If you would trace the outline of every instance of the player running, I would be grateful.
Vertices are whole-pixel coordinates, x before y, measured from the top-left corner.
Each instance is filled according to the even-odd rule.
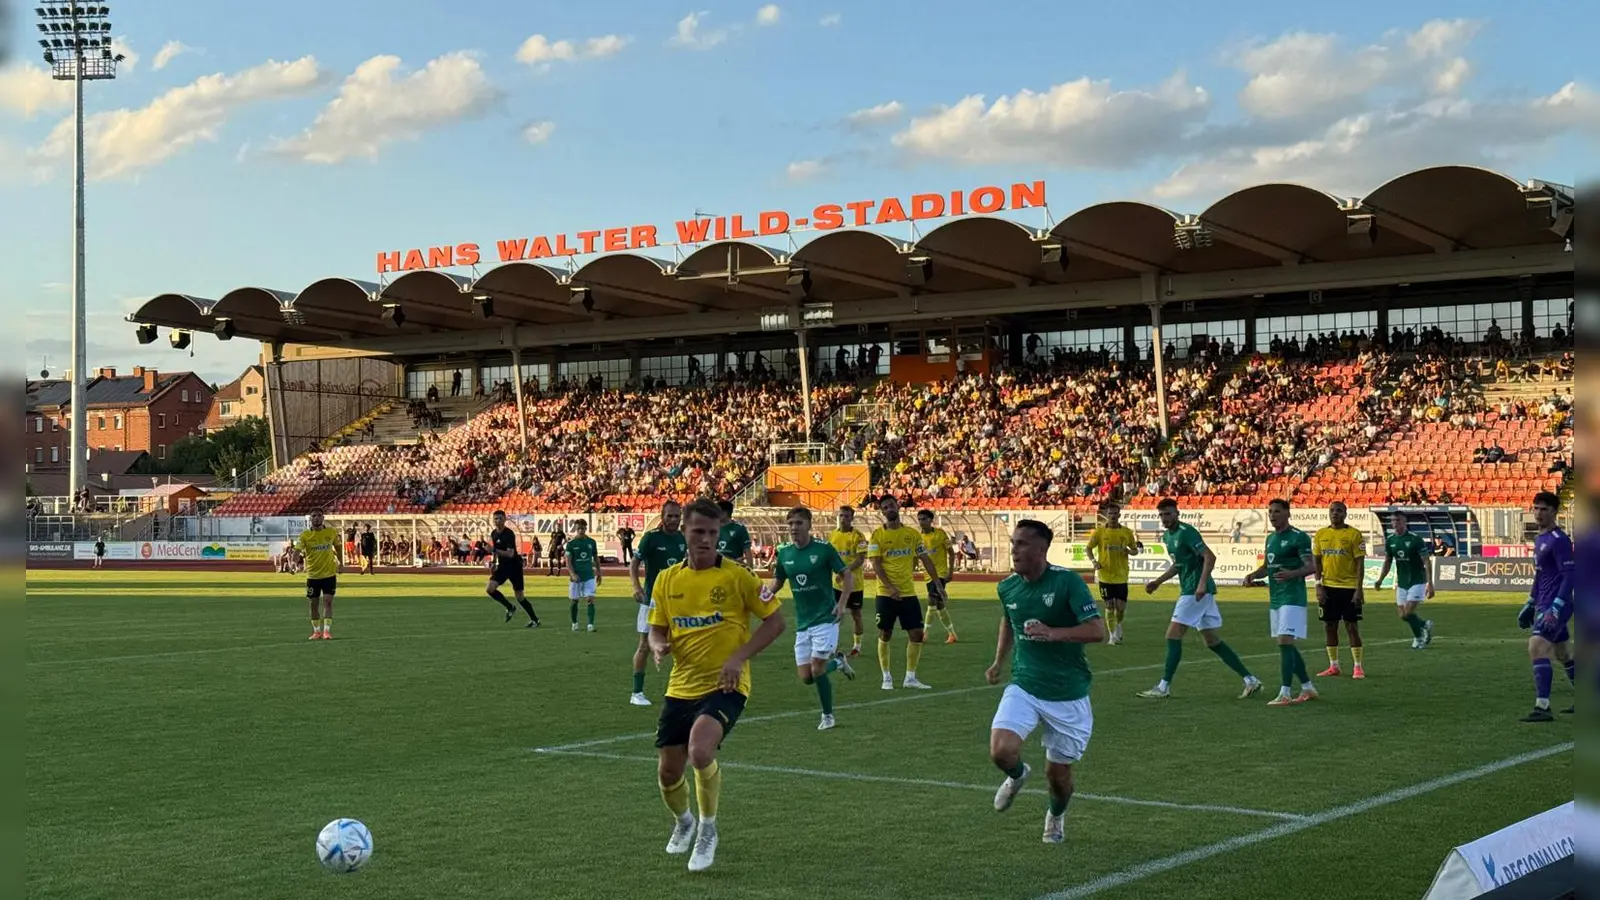
[[[768,593],[754,573],[721,557],[716,550],[722,517],[717,505],[702,500],[691,504],[685,512],[688,558],[661,573],[653,586],[649,642],[657,666],[670,654],[674,658],[657,732],[659,788],[676,821],[666,849],[670,855],[692,851],[687,868],[698,873],[713,864],[718,843],[717,815],[722,780],[716,754],[744,709],[751,689],[750,660],[776,640],[785,628],[779,599]],[[693,766],[699,821],[691,813],[686,763]],[[752,634],[751,619],[762,620]]]
[[[867,550],[877,579],[876,616],[879,635],[877,647],[883,690],[894,690],[891,662],[891,641],[896,622],[907,634],[907,667],[902,686],[907,688],[927,690],[931,687],[919,681],[916,674],[925,638],[923,612],[917,596],[914,577],[917,564],[921,562],[932,584],[938,578],[919,531],[900,520],[900,503],[894,496],[886,496],[879,502],[884,524],[873,532]]]
[[[725,500],[716,503],[723,516],[718,535],[717,548],[719,555],[739,563],[747,568],[752,568],[751,548],[752,542],[748,529],[741,523],[733,520],[734,504],[730,501]]]
[[[1343,621],[1351,644],[1353,662],[1352,679],[1364,679],[1363,657],[1364,650],[1359,628],[1364,602],[1365,537],[1361,531],[1345,523],[1348,511],[1345,503],[1336,501],[1329,508],[1330,525],[1318,530],[1313,541],[1313,558],[1316,562],[1319,581],[1317,596],[1324,626],[1329,666],[1317,677],[1336,677],[1342,674],[1339,657],[1339,623]]]
[[[1005,657],[1011,655],[1011,683],[1006,687],[991,726],[990,760],[1007,776],[994,797],[996,811],[1007,811],[1023,788],[1032,770],[1021,758],[1022,744],[1042,724],[1049,800],[1042,841],[1056,844],[1064,842],[1064,815],[1074,790],[1072,765],[1082,759],[1093,730],[1093,716],[1089,696],[1092,674],[1082,645],[1106,641],[1108,630],[1082,576],[1048,563],[1048,550],[1054,534],[1044,523],[1024,519],[1017,524],[1011,539],[1012,574],[996,588],[1003,607],[994,662],[984,674],[989,684],[999,684]]]
[[[587,604],[587,632],[595,632],[595,601],[598,588],[604,579],[599,569],[599,554],[598,545],[587,533],[587,520],[577,519],[572,522],[573,536],[564,543],[569,575],[569,590],[571,631],[579,631],[578,610],[581,601]]]
[[[818,730],[830,730],[836,725],[833,713],[833,690],[829,675],[836,670],[852,681],[855,673],[838,650],[839,626],[844,604],[840,594],[847,595],[853,591],[853,574],[832,545],[813,540],[811,531],[813,519],[810,509],[801,506],[791,509],[786,518],[792,542],[778,547],[769,593],[774,594],[787,582],[791,590],[796,619],[795,662],[800,682],[816,687],[822,712]],[[829,589],[834,575],[842,579],[845,588],[837,592]]]
[[[1290,506],[1287,500],[1275,499],[1269,504],[1268,517],[1273,530],[1266,539],[1264,564],[1244,578],[1244,586],[1259,586],[1263,577],[1268,578],[1270,631],[1279,647],[1281,683],[1279,695],[1266,705],[1277,707],[1307,702],[1319,696],[1308,673],[1304,659],[1295,642],[1307,636],[1307,577],[1315,572],[1311,540],[1303,531],[1290,525]],[[1300,694],[1290,697],[1294,678],[1300,679]]]
[[[833,585],[853,621],[853,646],[848,655],[853,658],[860,654],[863,635],[862,611],[864,600],[862,568],[865,562],[868,545],[867,537],[853,527],[855,512],[852,506],[844,505],[839,508],[836,528],[829,534],[829,543],[846,563],[854,578],[851,592],[845,594],[842,574],[834,576]]]
[[[1519,613],[1518,624],[1523,629],[1533,628],[1527,647],[1533,668],[1536,691],[1535,708],[1520,721],[1527,723],[1551,722],[1554,718],[1549,705],[1553,678],[1553,658],[1563,662],[1569,680],[1575,684],[1575,665],[1569,651],[1569,623],[1574,609],[1575,563],[1573,542],[1564,530],[1556,524],[1560,503],[1558,496],[1551,492],[1540,492],[1534,498],[1532,508],[1539,532],[1534,541],[1534,583],[1526,604]],[[1575,712],[1575,704],[1562,711],[1567,714]]]
[[[331,626],[333,618],[333,603],[337,588],[337,576],[342,566],[340,551],[342,546],[339,531],[326,526],[323,513],[319,511],[309,514],[309,528],[302,532],[295,543],[304,560],[304,569],[306,577],[306,596],[310,604],[310,616],[313,630],[309,640],[331,640]],[[319,618],[319,598],[322,602],[322,614]]]
[[[1183,638],[1191,628],[1199,629],[1208,648],[1243,679],[1244,687],[1238,699],[1245,699],[1258,692],[1262,685],[1218,633],[1223,621],[1216,599],[1216,587],[1211,575],[1217,559],[1195,527],[1181,522],[1177,501],[1165,497],[1158,503],[1158,512],[1163,529],[1162,541],[1172,562],[1164,573],[1145,585],[1146,593],[1154,593],[1161,585],[1175,576],[1179,577],[1180,595],[1166,633],[1167,650],[1163,677],[1154,688],[1138,693],[1139,698],[1164,699],[1170,697],[1170,686],[1181,660]]]
[[[628,565],[635,600],[639,605],[636,628],[639,633],[639,641],[633,657],[633,690],[628,702],[635,706],[650,706],[651,702],[644,692],[645,666],[649,653],[649,614],[654,584],[661,572],[686,559],[686,544],[682,529],[682,507],[678,502],[669,500],[662,505],[659,526],[645,534]]]
[[[1108,644],[1117,645],[1122,642],[1122,629],[1128,600],[1129,558],[1144,549],[1132,530],[1120,524],[1121,507],[1114,503],[1107,503],[1103,508],[1104,524],[1097,526],[1089,536],[1086,549],[1088,557],[1095,570],[1095,576],[1105,608],[1105,620],[1110,633]]]
[[[928,608],[946,632],[946,644],[957,644],[958,638],[947,609],[948,589],[954,567],[955,553],[949,534],[943,529],[935,526],[935,517],[933,511],[924,509],[916,514],[925,549],[932,560],[936,576],[928,585]]]
[[[491,544],[494,567],[485,589],[486,594],[502,606],[506,611],[505,622],[509,623],[514,618],[516,610],[500,590],[501,585],[510,584],[517,602],[530,618],[526,628],[540,628],[540,621],[524,592],[524,562],[520,549],[516,532],[506,524],[506,513],[500,509],[493,513],[492,520]]]
[[[1434,621],[1422,619],[1416,612],[1418,606],[1434,597],[1435,591],[1428,562],[1431,552],[1427,542],[1417,534],[1410,532],[1407,519],[1403,512],[1395,511],[1392,517],[1392,533],[1385,541],[1386,555],[1380,571],[1374,582],[1374,588],[1379,590],[1392,565],[1395,570],[1397,611],[1400,619],[1409,626],[1413,634],[1412,649],[1421,649],[1431,645]]]

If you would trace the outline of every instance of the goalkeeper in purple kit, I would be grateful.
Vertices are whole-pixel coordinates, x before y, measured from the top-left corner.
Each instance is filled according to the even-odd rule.
[[[1560,506],[1558,496],[1550,492],[1541,492],[1535,496],[1532,507],[1538,532],[1534,544],[1535,575],[1532,590],[1518,618],[1519,627],[1532,630],[1528,646],[1536,688],[1536,707],[1520,721],[1527,723],[1549,722],[1555,720],[1550,708],[1554,660],[1564,663],[1568,679],[1575,683],[1575,665],[1569,651],[1569,625],[1574,608],[1575,566],[1573,542],[1566,532],[1555,524]],[[1570,705],[1563,713],[1572,714],[1576,708]]]

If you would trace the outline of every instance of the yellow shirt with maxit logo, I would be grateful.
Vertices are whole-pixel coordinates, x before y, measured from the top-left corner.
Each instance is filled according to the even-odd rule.
[[[927,553],[931,557],[934,564],[935,571],[939,578],[946,579],[951,578],[949,553],[951,542],[950,537],[944,529],[935,527],[932,531],[920,533]]]
[[[1362,532],[1351,525],[1338,528],[1327,526],[1317,531],[1313,540],[1313,555],[1321,559],[1322,584],[1329,587],[1354,589],[1361,585],[1365,551],[1365,539]]]
[[[867,539],[860,531],[852,529],[848,531],[835,530],[830,533],[828,542],[838,553],[846,565],[847,570],[855,565],[866,553],[868,548]],[[842,575],[836,574],[833,578],[834,590],[841,590],[843,586]],[[856,581],[856,590],[861,590],[862,579],[858,577]]]
[[[342,538],[337,530],[326,527],[320,530],[307,530],[302,533],[296,542],[297,547],[304,557],[306,579],[322,579],[335,577],[338,572],[339,561],[335,550],[342,545]]]
[[[1100,583],[1123,585],[1128,584],[1130,568],[1129,558],[1137,549],[1138,541],[1133,531],[1125,526],[1115,527],[1100,526],[1093,530],[1087,541],[1087,548],[1096,551],[1102,566],[1096,573],[1096,581]]]
[[[880,527],[873,532],[868,547],[868,559],[883,559],[884,572],[889,582],[899,589],[903,596],[914,596],[916,591],[914,578],[917,558],[926,552],[920,531],[908,525],[902,524],[896,528]],[[880,593],[888,595],[882,584],[877,587]]]
[[[754,619],[764,619],[778,613],[782,602],[776,597],[766,604],[760,599],[761,580],[743,566],[719,556],[715,566],[700,570],[691,569],[686,561],[662,571],[655,580],[648,622],[667,629],[671,640],[673,659],[666,695],[677,699],[696,699],[718,691],[721,669],[730,656],[748,641]],[[745,662],[737,690],[748,698],[751,688],[749,661]]]

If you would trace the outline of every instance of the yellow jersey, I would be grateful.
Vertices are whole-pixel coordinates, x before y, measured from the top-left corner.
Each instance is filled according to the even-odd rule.
[[[857,562],[863,558],[868,548],[867,539],[860,531],[852,529],[848,531],[835,530],[830,533],[828,542],[838,553],[846,566],[847,570],[855,566]],[[842,590],[843,585],[842,575],[836,574],[833,578],[834,590]],[[861,590],[862,579],[858,577],[855,584],[856,590]]]
[[[932,559],[937,576],[942,579],[951,578],[950,563],[951,538],[944,529],[936,527],[921,534],[925,550]]]
[[[905,596],[915,596],[915,575],[917,558],[927,553],[921,532],[916,528],[903,523],[895,528],[880,527],[873,532],[868,547],[868,559],[883,560],[884,573],[888,580]],[[884,586],[880,584],[877,589],[887,596]]]
[[[1104,584],[1127,585],[1129,578],[1130,567],[1129,558],[1137,551],[1138,541],[1133,531],[1125,526],[1112,527],[1100,526],[1093,530],[1087,541],[1087,548],[1097,552],[1101,567],[1096,573],[1096,581]]]
[[[342,546],[342,538],[337,530],[325,527],[319,530],[307,530],[302,532],[296,542],[297,547],[304,557],[306,579],[323,579],[335,577],[338,573],[339,561],[336,550]]]
[[[1313,541],[1313,555],[1321,560],[1322,584],[1329,587],[1353,589],[1361,586],[1362,582],[1365,550],[1363,533],[1352,526],[1346,525],[1339,528],[1328,526],[1317,531]]]
[[[718,691],[721,669],[731,655],[749,640],[753,619],[764,619],[778,613],[782,602],[775,596],[770,602],[761,601],[761,579],[740,564],[719,556],[716,564],[707,569],[693,570],[686,561],[665,569],[656,577],[648,620],[651,625],[667,628],[672,643],[673,663],[665,695],[681,699],[696,699]],[[745,662],[737,690],[748,698],[751,687],[749,661]]]

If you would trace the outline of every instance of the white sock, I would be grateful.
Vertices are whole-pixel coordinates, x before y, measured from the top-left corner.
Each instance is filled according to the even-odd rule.
[[[1301,688],[1302,692],[1315,691],[1314,684],[1308,680],[1301,683]]]
[[[1548,698],[1536,698],[1536,708],[1541,709],[1549,709],[1550,704]]]
[[[905,680],[910,681],[916,680],[916,672],[913,670],[908,670],[905,674]]]
[[[702,826],[710,825],[714,827],[716,819],[715,815],[710,817],[701,817],[699,821]]]
[[[1291,690],[1289,686],[1281,686],[1279,696],[1281,698],[1289,698],[1291,695]]]
[[[1157,683],[1156,691],[1167,691],[1169,688],[1169,683],[1164,679]]]

